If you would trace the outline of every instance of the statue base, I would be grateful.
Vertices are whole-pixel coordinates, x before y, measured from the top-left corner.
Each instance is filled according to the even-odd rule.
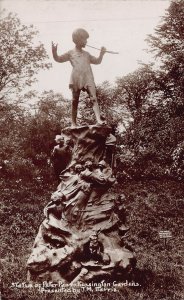
[[[111,192],[111,187],[117,182],[113,175],[112,169],[106,161],[106,142],[107,138],[111,132],[111,127],[105,126],[85,126],[74,128],[66,128],[62,131],[65,141],[72,140],[74,146],[71,160],[66,169],[62,171],[60,176],[61,182],[56,191],[51,195],[51,200],[44,210],[45,218],[41,225],[33,247],[32,253],[27,263],[28,273],[28,280],[35,281],[41,281],[46,280],[66,283],[71,285],[79,282],[84,283],[105,278],[110,280],[116,276],[123,276],[124,279],[131,273],[135,266],[136,260],[132,251],[123,245],[125,236],[128,229],[123,223],[121,213],[123,204],[117,202],[117,195]]]

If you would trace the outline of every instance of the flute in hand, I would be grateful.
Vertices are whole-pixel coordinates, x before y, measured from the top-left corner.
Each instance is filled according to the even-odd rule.
[[[120,54],[117,52],[106,50],[105,52],[107,53],[114,54]],[[101,49],[88,45],[85,46],[98,50],[102,50]]]

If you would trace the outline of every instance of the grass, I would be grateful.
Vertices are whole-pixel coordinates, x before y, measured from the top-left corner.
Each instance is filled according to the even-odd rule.
[[[181,182],[168,181],[155,181],[133,182],[125,183],[116,191],[120,194],[124,193],[125,197],[124,203],[127,211],[127,223],[130,227],[130,234],[128,238],[128,243],[133,247],[137,260],[137,269],[135,273],[134,281],[139,282],[141,286],[137,287],[124,287],[116,292],[87,292],[79,294],[64,294],[60,293],[48,294],[42,294],[35,288],[11,288],[12,282],[26,282],[26,262],[31,252],[31,249],[40,224],[44,218],[43,215],[43,208],[50,199],[50,195],[55,189],[55,183],[50,184],[41,182],[31,182],[24,184],[20,181],[0,182],[2,192],[1,199],[1,227],[2,239],[1,243],[2,295],[2,299],[11,300],[36,300],[38,299],[49,300],[65,299],[70,300],[78,299],[85,300],[103,300],[115,299],[120,300],[179,300],[183,299],[182,288],[182,273],[183,269],[182,254],[182,219],[183,187]],[[171,230],[172,236],[165,246],[163,240],[159,238],[159,230]]]

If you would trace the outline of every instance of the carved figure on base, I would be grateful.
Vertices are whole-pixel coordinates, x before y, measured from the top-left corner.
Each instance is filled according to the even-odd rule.
[[[54,170],[58,182],[60,182],[60,173],[67,167],[71,160],[72,155],[73,147],[74,146],[72,140],[67,140],[65,141],[63,136],[57,134],[55,140],[57,144],[54,148],[51,153],[51,160]]]

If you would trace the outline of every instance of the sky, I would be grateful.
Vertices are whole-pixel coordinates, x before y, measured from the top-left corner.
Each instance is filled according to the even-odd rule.
[[[149,54],[144,50],[149,48],[145,40],[148,34],[154,33],[154,29],[161,22],[161,16],[165,15],[165,10],[169,7],[170,1],[166,0],[66,0],[0,0],[1,9],[5,8],[9,12],[16,12],[22,23],[29,25],[33,24],[35,28],[39,31],[38,38],[44,45],[53,67],[49,70],[41,71],[37,77],[39,82],[32,87],[41,92],[45,90],[53,90],[60,93],[67,98],[71,98],[71,93],[68,87],[71,72],[72,68],[69,62],[63,63],[58,63],[54,61],[52,57],[51,46],[52,41],[58,44],[58,54],[62,54],[67,51],[74,48],[72,40],[72,32],[77,28],[83,28],[88,31],[89,35],[88,44],[98,48],[104,46],[109,50],[118,52],[120,54],[105,54],[101,65],[92,65],[96,85],[100,84],[106,80],[114,84],[117,77],[121,77],[131,72],[135,71],[138,67],[138,62],[141,61],[146,63],[152,60],[151,54]],[[95,56],[99,56],[99,51],[87,47],[84,49]]]

